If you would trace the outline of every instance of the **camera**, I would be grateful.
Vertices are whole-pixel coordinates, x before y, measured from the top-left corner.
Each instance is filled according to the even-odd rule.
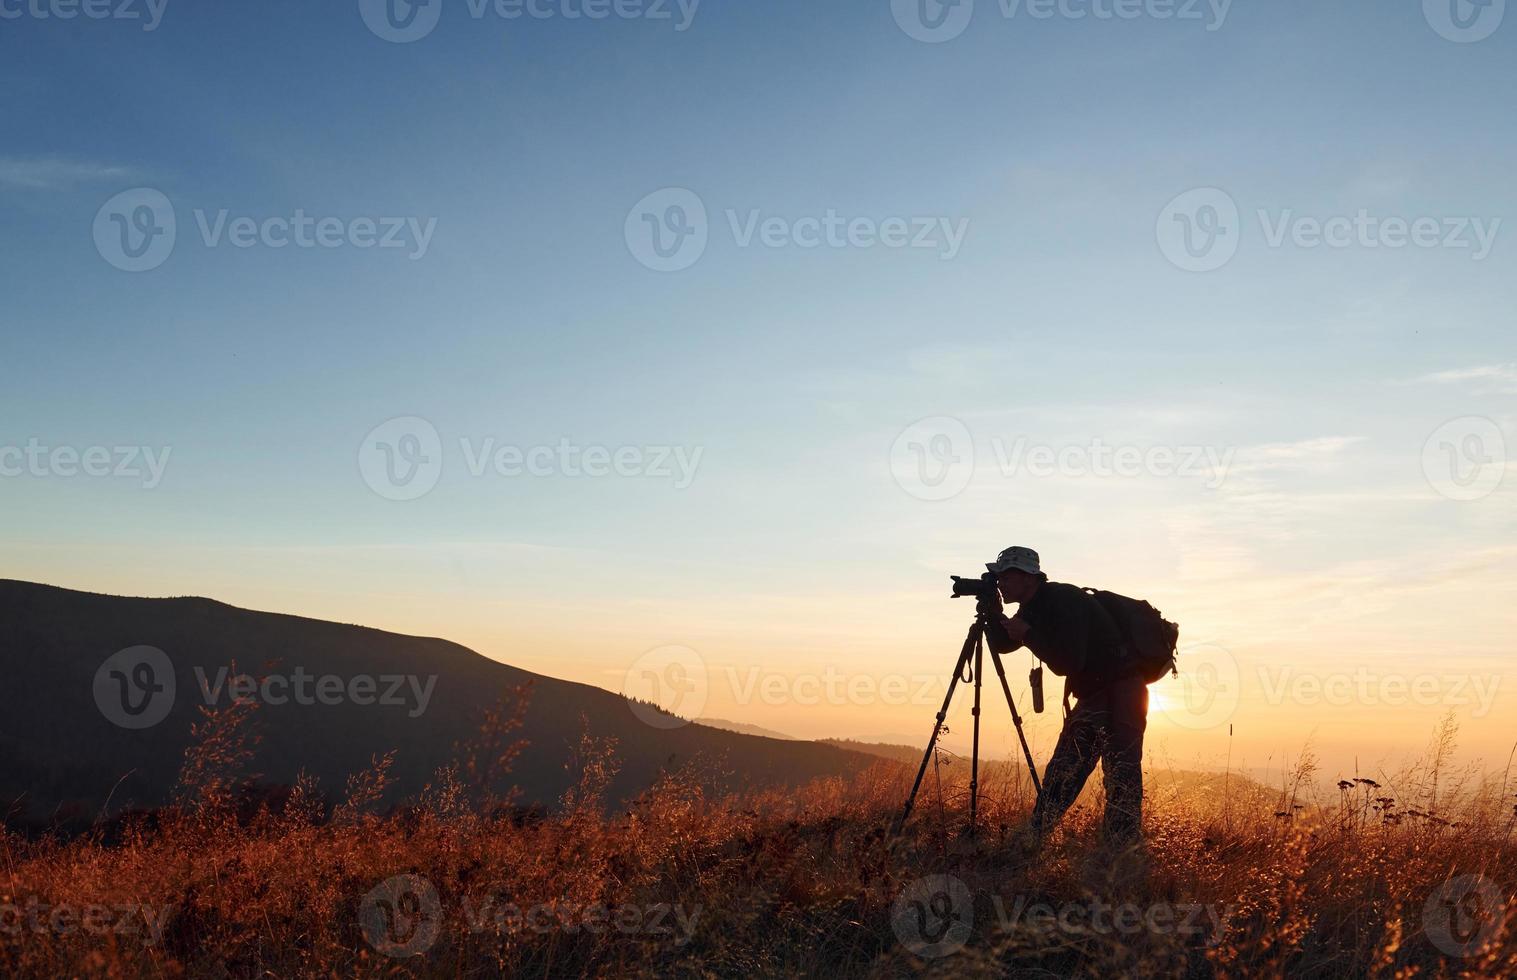
[[[952,598],[967,597],[983,598],[997,596],[996,576],[992,573],[987,572],[982,575],[974,577],[951,576],[953,583]]]

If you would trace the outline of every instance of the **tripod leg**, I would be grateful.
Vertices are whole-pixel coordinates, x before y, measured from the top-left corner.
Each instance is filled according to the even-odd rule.
[[[978,636],[977,624],[971,627],[954,668],[952,678],[941,707],[936,716],[935,723],[920,766],[911,790],[901,813],[897,818],[892,829],[892,835],[898,834],[903,827],[912,809],[943,726],[950,703],[963,672],[963,668],[975,647]]]
[[[978,784],[978,771],[981,718],[981,699],[984,644],[983,639],[983,630],[977,622],[972,631],[975,643],[975,662],[973,718],[973,740],[970,789],[969,834],[973,838],[976,827]]]
[[[1021,717],[1015,705],[1014,699],[1010,690],[1001,656],[992,649],[991,656],[1008,704],[1030,774],[1036,794],[1041,797],[1041,785],[1037,770],[1025,735]]]
[[[985,668],[985,633],[975,622],[974,653],[974,748],[969,754],[969,836],[974,836],[974,815],[980,801],[980,671]]]

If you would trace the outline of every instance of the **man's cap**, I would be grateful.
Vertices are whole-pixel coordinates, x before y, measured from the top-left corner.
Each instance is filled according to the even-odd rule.
[[[989,571],[996,574],[1015,569],[1031,574],[1041,574],[1038,552],[1029,548],[1018,546],[1011,546],[1000,552],[995,561],[986,565]]]

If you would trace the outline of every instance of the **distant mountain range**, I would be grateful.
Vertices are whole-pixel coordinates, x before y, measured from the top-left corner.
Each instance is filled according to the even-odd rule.
[[[848,751],[862,753],[889,760],[913,764],[918,764],[922,758],[925,747],[916,749],[906,745],[869,740],[829,738],[815,740],[816,744],[828,745]],[[704,717],[697,720],[701,724],[728,731],[786,740],[796,740],[795,736],[784,734],[755,725],[714,718]]]
[[[921,762],[925,749],[896,744],[867,742],[850,739],[822,739],[821,743],[848,751],[859,752],[894,761],[916,766]]]
[[[577,777],[567,764],[583,733],[615,740],[620,769],[607,791],[612,803],[633,797],[666,771],[695,762],[716,790],[793,785],[822,776],[851,774],[878,761],[866,747],[793,740],[755,728],[749,733],[684,722],[596,687],[542,676],[495,661],[451,642],[278,614],[245,610],[204,598],[143,599],[115,597],[0,579],[0,664],[12,692],[0,720],[0,807],[11,825],[87,822],[103,812],[156,807],[169,800],[203,704],[229,704],[241,672],[262,679],[252,723],[262,738],[248,767],[268,785],[289,785],[303,769],[340,801],[348,775],[367,769],[373,756],[395,749],[391,801],[421,791],[502,696],[530,682],[530,694],[518,737],[528,743],[510,771],[522,805],[553,806]]]
[[[705,717],[695,719],[696,723],[726,731],[784,740],[796,740],[794,736],[789,735],[751,724],[731,721],[724,719]]]

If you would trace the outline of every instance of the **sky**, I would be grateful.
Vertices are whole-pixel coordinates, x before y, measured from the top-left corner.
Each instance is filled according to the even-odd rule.
[[[514,665],[801,737],[867,736],[924,742],[971,613],[946,587],[1012,543],[1036,547],[1051,578],[1146,597],[1181,625],[1181,677],[1153,687],[1150,762],[1275,765],[1312,747],[1330,772],[1371,771],[1421,749],[1439,718],[1453,710],[1467,758],[1501,769],[1514,742],[1517,516],[1513,245],[1517,25],[1503,4],[1105,0],[856,3],[584,0],[188,4],[182,0],[0,0],[0,364],[0,576],[125,595],[187,595],[455,640]],[[1003,704],[986,710],[992,752],[1012,749]],[[1058,731],[1052,711],[1030,725],[1045,752]],[[1025,700],[1025,651],[1007,669]],[[968,734],[959,699],[950,744]]]

